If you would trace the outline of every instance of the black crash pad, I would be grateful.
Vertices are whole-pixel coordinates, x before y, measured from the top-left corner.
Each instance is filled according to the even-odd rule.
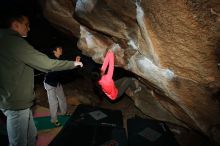
[[[149,119],[144,119],[139,117],[135,117],[127,120],[128,136],[128,145],[131,146],[179,146],[174,136],[169,129],[167,125],[163,122],[158,121]]]
[[[123,127],[123,122],[122,113],[120,110],[116,110],[104,109],[99,107],[95,107],[86,105],[79,105],[75,111],[68,120],[64,126],[58,134],[52,141],[49,145],[50,146],[58,146],[62,145],[67,146],[100,146],[104,145],[119,146],[126,146],[127,144],[127,140],[125,130]]]

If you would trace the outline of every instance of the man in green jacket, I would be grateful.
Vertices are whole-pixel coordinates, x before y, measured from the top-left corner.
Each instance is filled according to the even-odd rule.
[[[9,141],[9,145],[16,146],[34,146],[36,141],[36,137],[37,133],[35,125],[34,125],[32,113],[30,109],[33,104],[34,96],[34,68],[43,72],[57,71],[71,69],[75,68],[77,66],[83,66],[82,62],[78,61],[63,61],[50,59],[44,54],[36,50],[24,39],[21,37],[26,37],[30,29],[29,26],[29,21],[27,16],[20,14],[16,13],[9,16],[5,24],[8,27],[4,29],[0,29],[0,91],[0,109],[7,117],[7,129]]]

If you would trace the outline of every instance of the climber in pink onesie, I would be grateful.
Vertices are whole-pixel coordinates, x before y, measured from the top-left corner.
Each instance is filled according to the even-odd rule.
[[[101,75],[102,75],[100,80],[98,81],[101,86],[103,91],[111,100],[115,100],[117,97],[118,93],[118,89],[116,87],[114,82],[112,78],[113,77],[114,67],[114,55],[112,51],[110,50],[109,50],[106,55],[102,66],[101,69]],[[108,66],[108,70],[106,74],[105,73]]]
[[[133,88],[132,87],[133,84],[134,93],[136,93],[141,90],[141,87],[137,85],[137,80],[133,78],[129,77],[124,77],[114,82],[113,78],[114,68],[114,52],[111,50],[109,50],[106,55],[104,59],[104,61],[102,67],[101,67],[99,75],[96,74],[96,79],[94,80],[98,81],[98,86],[99,84],[100,88],[109,99],[113,101],[120,97],[128,88],[129,87]],[[136,80],[136,84],[135,82]]]

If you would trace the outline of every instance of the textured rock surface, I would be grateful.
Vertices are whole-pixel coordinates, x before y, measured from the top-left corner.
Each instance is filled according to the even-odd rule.
[[[220,116],[219,96],[218,95],[220,84],[220,74],[217,67],[218,59],[215,53],[220,36],[220,25],[218,11],[220,14],[220,4],[219,0],[168,0],[122,0],[118,1],[108,0],[76,0],[73,2],[70,0],[48,0],[42,2],[45,17],[58,28],[68,34],[71,34],[79,38],[78,47],[87,55],[92,57],[96,62],[101,63],[107,48],[113,43],[119,44],[121,48],[116,53],[116,65],[132,72],[138,75],[143,90],[138,94],[132,97],[135,103],[143,112],[152,117],[157,119],[166,121],[183,126],[196,129],[211,137],[215,140],[219,132]],[[211,7],[217,14],[211,13]]]

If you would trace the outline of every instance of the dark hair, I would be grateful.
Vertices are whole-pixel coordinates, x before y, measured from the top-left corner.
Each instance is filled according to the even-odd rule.
[[[56,51],[58,47],[59,48],[64,48],[60,46],[51,46],[49,49],[50,53],[53,53],[53,51]]]
[[[22,12],[16,11],[11,11],[13,12],[4,13],[4,15],[1,14],[0,19],[0,27],[3,28],[10,28],[12,23],[12,22],[16,21],[21,22],[25,19],[23,18],[28,16],[26,15]]]
[[[104,93],[101,86],[98,81],[101,79],[101,72],[99,71],[95,71],[91,73],[91,77],[93,84],[93,90],[100,100],[103,100],[103,98],[107,98],[106,94]]]
[[[92,81],[97,82],[101,79],[101,73],[97,71],[93,72],[92,73]]]
[[[58,47],[60,48],[64,48],[62,46],[56,45],[50,45],[49,49],[48,50],[47,54],[50,58],[54,59],[54,50],[55,52]]]

